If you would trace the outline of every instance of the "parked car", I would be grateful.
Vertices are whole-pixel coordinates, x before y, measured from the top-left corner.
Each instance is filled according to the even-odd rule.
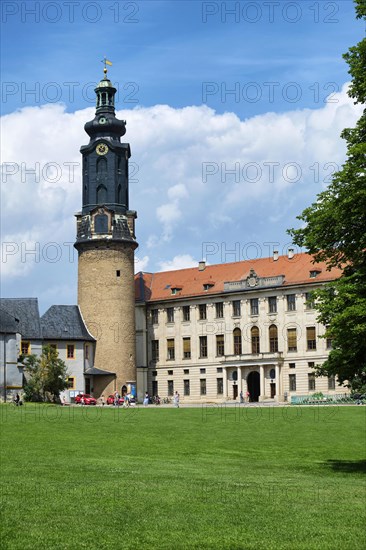
[[[113,394],[112,394],[110,395],[109,395],[106,402],[107,402],[107,405],[113,405],[115,401],[115,398]],[[124,401],[124,399],[125,398],[121,397],[119,399],[119,405],[123,405]]]
[[[96,405],[97,403],[96,399],[89,394],[78,394],[75,398],[75,403],[77,404],[81,404],[82,397],[83,399],[84,397],[84,404],[87,405]]]

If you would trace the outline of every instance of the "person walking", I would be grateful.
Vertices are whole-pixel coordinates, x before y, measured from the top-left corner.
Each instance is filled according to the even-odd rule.
[[[241,404],[244,403],[244,398],[243,391],[241,391],[240,394],[240,402]]]
[[[177,390],[174,395],[174,406],[177,408],[179,408],[179,394]]]
[[[149,396],[148,392],[145,392],[145,396],[143,401],[143,405],[145,406],[148,406],[149,402]]]

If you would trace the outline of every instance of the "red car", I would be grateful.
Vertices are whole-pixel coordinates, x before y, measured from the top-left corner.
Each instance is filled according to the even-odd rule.
[[[96,405],[97,403],[96,399],[89,394],[80,394],[75,397],[75,403],[77,404],[81,404],[82,397],[84,400],[84,404],[87,405]]]
[[[114,405],[115,399],[114,395],[112,394],[108,396],[107,401],[106,400],[107,405]],[[124,398],[120,397],[119,400],[119,405],[123,405],[124,401]]]

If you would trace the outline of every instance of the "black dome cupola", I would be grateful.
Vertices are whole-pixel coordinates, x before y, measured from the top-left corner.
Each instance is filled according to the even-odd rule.
[[[114,105],[116,89],[107,76],[107,70],[105,66],[104,73],[104,78],[100,81],[95,89],[96,97],[96,110],[94,119],[86,123],[84,127],[90,138],[89,144],[80,148],[83,158],[83,186],[82,211],[83,215],[88,215],[98,207],[104,207],[118,214],[124,215],[129,209],[128,161],[131,155],[129,143],[121,143],[121,138],[126,132],[126,122],[116,118]]]

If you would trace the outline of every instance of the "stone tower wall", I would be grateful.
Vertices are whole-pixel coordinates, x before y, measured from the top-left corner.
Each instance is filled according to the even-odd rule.
[[[78,302],[84,319],[89,331],[97,340],[94,367],[117,373],[115,378],[94,376],[94,395],[97,397],[103,393],[107,395],[117,389],[120,393],[123,385],[136,381],[135,332],[134,256],[134,245],[126,243],[111,242],[107,245],[103,243],[99,244],[94,242],[79,248],[78,275]]]

